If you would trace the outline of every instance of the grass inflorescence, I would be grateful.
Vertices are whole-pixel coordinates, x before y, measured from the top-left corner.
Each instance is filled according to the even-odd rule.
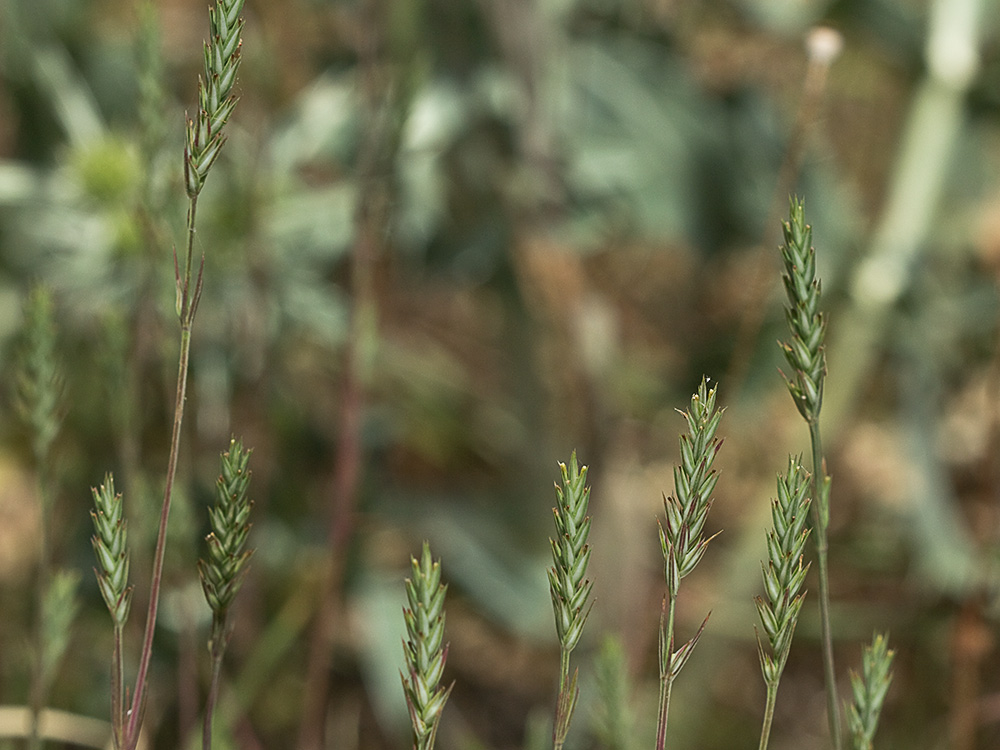
[[[553,509],[556,536],[550,540],[552,552],[553,566],[548,569],[549,588],[560,647],[560,681],[553,727],[553,747],[557,750],[563,746],[572,720],[579,694],[577,671],[570,673],[570,655],[579,642],[592,605],[587,603],[594,584],[587,577],[587,568],[591,553],[588,540],[592,520],[588,514],[591,487],[586,484],[587,466],[580,467],[574,451],[568,465],[560,463],[561,480],[556,484],[557,504]]]
[[[210,37],[204,48],[204,76],[198,83],[199,106],[194,118],[188,119],[184,161],[184,178],[188,201],[185,249],[182,266],[175,250],[174,269],[177,314],[180,327],[180,343],[172,430],[158,530],[154,549],[145,626],[137,673],[127,709],[121,654],[121,628],[128,609],[121,585],[124,558],[106,554],[124,547],[124,525],[117,539],[111,524],[99,530],[100,544],[94,543],[101,569],[102,591],[112,616],[115,632],[111,705],[114,746],[134,750],[137,744],[149,693],[150,667],[160,601],[168,526],[178,463],[184,413],[186,404],[192,329],[203,288],[204,255],[194,273],[194,250],[197,201],[208,173],[218,157],[225,140],[224,128],[238,101],[233,93],[240,62],[243,0],[220,0],[209,8]],[[246,519],[250,505],[227,498],[212,517],[214,542],[210,542],[209,561],[200,570],[205,591],[213,608],[213,663],[218,666],[225,641],[225,614],[239,584],[240,572],[247,555],[241,550],[248,530]],[[114,492],[108,489],[95,493],[95,523],[112,511]],[[210,728],[213,693],[206,716],[205,747],[211,746]],[[240,465],[245,469],[245,458],[241,447],[229,456],[236,462],[237,478]],[[217,676],[213,667],[213,689],[217,689]],[[112,488],[110,475],[103,487]],[[105,541],[103,531],[111,532]]]
[[[211,679],[204,713],[203,732],[203,749],[208,750],[212,744],[212,721],[219,688],[222,662],[230,634],[230,608],[243,582],[253,550],[246,547],[251,527],[249,518],[253,504],[247,496],[251,475],[249,468],[251,451],[244,449],[242,442],[232,438],[229,450],[221,454],[221,472],[216,485],[216,505],[209,509],[211,531],[207,537],[208,559],[198,561],[198,571],[204,595],[212,612],[212,620],[209,647],[212,663]]]
[[[825,315],[820,309],[821,283],[816,274],[816,252],[812,244],[812,228],[805,220],[803,202],[793,197],[790,201],[789,221],[783,223],[784,244],[781,248],[784,272],[782,277],[787,297],[786,320],[792,337],[779,344],[793,372],[783,376],[794,403],[809,428],[812,458],[811,497],[813,538],[819,577],[819,596],[822,634],[823,666],[831,743],[835,750],[843,748],[840,707],[834,658],[828,562],[831,478],[827,473],[819,425],[827,368],[824,342],[827,323]],[[849,722],[855,747],[871,748],[882,700],[890,684],[888,672],[892,659],[881,636],[876,635],[872,648],[865,651],[862,679],[852,675],[852,686],[857,700],[863,699],[850,713]],[[872,692],[859,691],[859,685]]]
[[[758,633],[758,652],[767,692],[767,700],[759,748],[765,750],[768,745],[779,683],[791,649],[792,639],[805,593],[801,590],[809,565],[803,563],[803,552],[809,532],[806,522],[810,500],[807,494],[809,486],[808,475],[795,457],[790,457],[786,473],[777,477],[777,496],[772,502],[772,527],[767,534],[768,561],[762,564],[765,597],[756,597],[755,601],[769,649],[765,649]]]
[[[716,388],[708,388],[708,381],[705,377],[691,399],[689,409],[682,413],[688,425],[688,432],[679,438],[681,462],[674,470],[675,495],[663,498],[665,520],[659,523],[659,533],[667,591],[661,616],[659,640],[659,665],[660,687],[656,748],[662,750],[665,746],[671,694],[674,681],[692,653],[708,621],[708,614],[692,638],[675,650],[675,626],[676,604],[681,580],[692,572],[701,560],[712,538],[704,536],[707,517],[713,501],[711,497],[720,475],[711,467],[723,442],[716,434],[723,412],[716,409]]]
[[[244,0],[219,0],[209,10],[209,39],[204,48],[204,70],[198,81],[197,109],[186,121],[182,177],[188,202],[184,246],[173,255],[180,342],[172,430],[144,627],[136,677],[130,691],[124,673],[124,631],[132,604],[127,526],[111,473],[93,493],[94,548],[98,586],[111,617],[114,632],[111,709],[113,743],[118,750],[136,750],[149,694],[153,637],[156,629],[171,501],[176,479],[190,365],[192,331],[204,286],[205,255],[194,257],[198,199],[227,139],[226,126],[237,106],[236,84],[241,62]],[[836,750],[841,750],[841,729],[833,658],[827,561],[830,486],[819,429],[827,369],[825,346],[826,324],[811,228],[805,221],[802,201],[792,199],[781,252],[789,337],[779,345],[790,370],[782,375],[798,412],[808,425],[811,441],[811,473],[794,457],[779,477],[767,537],[767,560],[762,563],[764,594],[754,598],[761,625],[756,644],[768,695],[759,747],[768,747],[780,679],[787,663],[804,595],[803,584],[811,565],[804,558],[808,539],[814,540],[819,579],[823,658],[831,739]],[[717,434],[724,410],[716,407],[717,391],[704,377],[682,414],[687,430],[679,439],[680,463],[674,468],[674,494],[663,497],[663,516],[658,522],[665,588],[659,623],[656,750],[665,750],[673,685],[701,638],[711,614],[679,645],[677,604],[683,579],[695,571],[715,535],[706,527],[719,474],[713,465],[723,441]],[[548,582],[560,654],[560,677],[552,727],[553,750],[564,748],[579,699],[579,670],[570,667],[593,606],[593,583],[588,577],[591,521],[588,467],[579,465],[575,451],[567,464],[559,464]],[[201,735],[204,749],[209,750],[224,657],[232,628],[232,605],[248,571],[251,502],[248,495],[250,451],[234,438],[223,454],[205,555],[196,568],[212,616],[208,644],[212,668]],[[406,581],[403,689],[416,750],[432,750],[452,685],[441,684],[447,660],[444,602],[448,588],[426,542]],[[27,362],[31,371],[21,384],[24,415],[32,431],[34,454],[44,464],[58,428],[59,378],[52,362],[53,340],[42,331]],[[861,674],[851,674],[854,703],[847,708],[848,726],[855,750],[871,750],[876,726],[891,680],[892,654],[881,635],[864,652]],[[628,748],[632,726],[623,649],[607,646],[598,683],[606,710],[594,712],[608,746]],[[61,608],[69,588],[60,581],[45,606]],[[40,295],[34,303],[39,319],[50,312],[50,301]]]
[[[123,669],[123,640],[124,628],[129,616],[133,588],[128,582],[129,564],[129,552],[127,542],[127,523],[124,517],[122,494],[116,492],[112,474],[107,474],[103,484],[92,490],[95,508],[91,512],[95,530],[92,542],[98,564],[95,570],[100,591],[110,614],[113,626],[113,643],[111,677],[111,718],[113,739],[115,748],[125,747],[124,731],[126,704],[126,693]]]
[[[830,613],[830,591],[828,561],[828,530],[830,515],[829,502],[831,479],[827,474],[819,423],[827,370],[824,342],[826,329],[826,317],[820,309],[821,283],[816,274],[816,252],[812,244],[812,227],[805,222],[803,201],[791,198],[789,220],[783,223],[784,244],[780,247],[784,270],[782,278],[787,296],[786,319],[792,337],[780,345],[792,372],[783,376],[796,408],[807,423],[810,435],[812,464],[811,494],[812,498],[812,536],[815,547],[819,579],[819,599],[821,619],[824,675],[831,740],[836,750],[842,747],[842,735]]]
[[[233,92],[241,59],[241,36],[244,20],[241,16],[244,0],[219,0],[216,5],[209,8],[210,40],[204,47],[204,78],[199,78],[198,87],[199,107],[194,118],[188,120],[184,167],[186,188],[189,198],[195,198],[200,192],[210,169],[218,157],[226,138],[223,128],[235,109],[237,98]]]
[[[414,750],[433,750],[442,713],[453,686],[444,687],[440,684],[447,658],[448,648],[444,641],[445,614],[443,606],[448,585],[442,584],[440,562],[433,561],[429,544],[425,542],[419,560],[411,558],[412,576],[405,581],[407,604],[403,614],[408,638],[403,642],[407,670],[401,677],[411,723]]]
[[[870,646],[863,648],[861,673],[851,671],[852,702],[848,707],[847,715],[853,750],[873,750],[874,739],[883,705],[892,680],[891,666],[896,652],[888,648],[886,635],[875,633]]]

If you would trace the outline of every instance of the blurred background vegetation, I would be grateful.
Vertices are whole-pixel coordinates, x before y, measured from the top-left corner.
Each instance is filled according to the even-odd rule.
[[[447,678],[457,680],[440,729],[439,748],[545,748],[559,662],[545,577],[557,465],[575,448],[591,470],[596,605],[580,652],[582,701],[569,741],[575,748],[609,746],[595,674],[628,695],[630,749],[653,741],[657,618],[664,586],[654,521],[671,486],[682,409],[704,373],[717,382],[727,411],[712,529],[725,529],[681,592],[681,638],[713,610],[707,632],[675,689],[671,745],[695,749],[754,747],[764,700],[753,629],[773,476],[809,439],[776,371],[783,325],[776,245],[789,191],[805,196],[830,315],[825,436],[833,483],[831,571],[841,688],[873,628],[887,629],[898,656],[879,746],[968,749],[1000,746],[997,567],[1000,544],[1000,366],[997,323],[1000,264],[1000,57],[997,4],[960,0],[248,0],[237,113],[201,201],[198,247],[206,253],[206,289],[194,330],[190,395],[148,722],[152,747],[184,747],[201,708],[208,616],[194,571],[221,452],[233,433],[253,447],[256,555],[238,606],[220,719],[231,748],[400,748],[409,742],[400,683],[403,585],[408,558],[428,538],[449,582]],[[0,5],[0,344],[5,387],[0,418],[0,704],[26,704],[42,487],[52,494],[47,531],[55,565],[83,572],[79,613],[49,704],[86,717],[107,717],[110,624],[91,575],[89,488],[113,470],[129,513],[135,593],[127,669],[135,669],[166,456],[177,354],[171,246],[183,244],[183,113],[193,108],[207,14],[196,0],[1,0]],[[50,290],[62,379],[61,423],[45,467],[38,467],[15,394],[29,289]],[[809,596],[780,693],[772,748],[826,748],[816,600]],[[804,38],[820,22],[840,30],[845,50],[826,76],[808,58]]]

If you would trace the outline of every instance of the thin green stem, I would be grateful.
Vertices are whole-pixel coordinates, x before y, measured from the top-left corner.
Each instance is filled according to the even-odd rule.
[[[44,673],[45,650],[49,645],[45,642],[44,601],[51,576],[51,559],[50,530],[48,520],[51,516],[52,501],[47,478],[48,450],[41,456],[36,451],[37,471],[37,487],[41,504],[38,535],[39,541],[39,560],[35,577],[35,631],[33,635],[34,649],[30,693],[31,719],[28,741],[28,750],[40,750],[42,743],[40,729],[40,718],[48,690],[47,677]]]
[[[765,710],[759,746],[759,750],[767,750],[776,704],[777,694],[781,678],[790,652],[791,640],[789,636],[788,644],[784,651],[779,655],[774,672],[774,678],[766,681],[766,689],[767,693]]]
[[[51,546],[49,520],[52,515],[52,495],[49,490],[47,465],[49,460],[47,450],[40,453],[36,451],[37,473],[37,488],[41,504],[41,511],[39,515],[39,560],[35,576],[35,606],[33,642],[33,660],[30,691],[30,707],[31,719],[27,744],[28,750],[40,750],[43,744],[40,730],[41,716],[50,686],[51,677],[45,674],[45,651],[50,647],[45,638],[45,612],[44,602],[52,575]]]
[[[778,686],[778,682],[767,683],[767,693],[766,704],[759,746],[759,750],[765,750],[768,746],[770,733],[775,709]]]
[[[191,330],[202,287],[202,265],[191,290],[197,195],[190,198],[187,216],[187,239],[183,280],[177,272],[178,310],[181,332],[177,384],[172,433],[163,500],[152,569],[148,609],[141,654],[131,703],[123,736],[123,747],[127,750],[135,750],[143,713],[159,600],[165,553],[167,529],[180,446],[181,430],[185,405],[190,353]]]
[[[44,637],[43,604],[47,580],[47,546],[45,542],[45,524],[43,519],[40,523],[41,548],[39,568],[36,572],[35,619],[35,631],[32,638],[34,648],[30,692],[30,711],[31,719],[27,745],[28,750],[41,750],[40,720],[41,712],[45,701],[44,666],[44,650],[46,646]],[[44,519],[46,515],[44,506],[40,518]]]
[[[221,677],[222,662],[225,649],[225,624],[217,628],[213,617],[213,630],[211,646],[212,663],[211,680],[205,706],[203,729],[203,750],[212,750],[212,725],[215,706],[217,702]]]
[[[571,649],[561,648],[560,653],[560,673],[559,694],[557,700],[556,725],[553,734],[553,750],[562,750],[568,730],[568,718],[564,714],[568,699],[567,692],[571,689],[575,689],[575,685],[571,686],[570,669],[570,661]]]
[[[562,647],[560,655],[560,694],[564,693],[570,680],[570,659],[571,651]]]
[[[675,614],[675,599],[670,596],[665,621],[665,625],[661,625],[659,705],[656,750],[664,750],[666,743],[666,736],[672,687],[676,675],[671,668],[671,662],[673,653]]]
[[[835,750],[842,748],[840,712],[834,660],[830,608],[830,593],[827,555],[828,549],[827,529],[829,518],[827,478],[818,421],[810,420],[809,426],[812,449],[813,470],[811,479],[813,530],[813,538],[816,549],[819,578],[819,591],[825,690],[827,698],[827,710],[832,743]]]
[[[125,691],[123,669],[123,627],[116,623],[114,627],[111,681],[112,679],[112,704],[111,709],[113,742],[116,749],[122,747],[125,703]]]

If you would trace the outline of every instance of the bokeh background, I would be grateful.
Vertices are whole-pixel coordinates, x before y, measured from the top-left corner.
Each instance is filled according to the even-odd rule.
[[[724,530],[680,592],[680,636],[689,638],[708,609],[713,617],[674,691],[670,745],[702,750],[756,746],[764,698],[753,631],[769,499],[789,453],[808,452],[808,436],[778,375],[783,319],[777,246],[790,192],[805,197],[829,315],[827,392],[823,428],[833,488],[830,562],[841,691],[873,629],[888,631],[898,654],[878,747],[971,749],[1000,747],[997,568],[1000,539],[1000,365],[997,327],[1000,256],[1000,41],[996,3],[962,0],[247,0],[238,107],[199,206],[198,249],[206,253],[205,290],[194,331],[190,392],[148,723],[150,748],[188,747],[206,682],[207,611],[195,573],[219,459],[233,433],[253,448],[254,562],[238,604],[220,715],[220,747],[382,750],[410,745],[400,683],[403,587],[409,557],[428,539],[449,583],[447,679],[456,681],[437,739],[442,750],[546,747],[559,663],[545,575],[557,465],[576,449],[592,480],[594,610],[578,653],[583,693],[569,743],[576,748],[649,746],[656,718],[656,632],[663,587],[655,520],[671,487],[683,410],[703,374],[715,381],[726,412],[711,530]],[[183,244],[183,116],[195,106],[207,8],[195,0],[4,0],[0,5],[0,346],[5,387],[0,404],[0,704],[27,702],[34,571],[43,525],[57,566],[80,572],[79,613],[49,703],[80,717],[106,718],[111,628],[92,576],[90,489],[112,470],[128,507],[135,591],[127,668],[135,669],[168,444],[178,350],[171,247]],[[46,467],[37,467],[16,395],[28,291],[39,284],[51,295],[62,381],[61,423]],[[826,748],[816,597],[809,594],[781,691],[771,748]],[[597,674],[626,698],[626,743],[610,743]],[[806,39],[818,23],[842,34],[843,51],[829,69]],[[42,524],[40,487],[50,487],[55,507]]]

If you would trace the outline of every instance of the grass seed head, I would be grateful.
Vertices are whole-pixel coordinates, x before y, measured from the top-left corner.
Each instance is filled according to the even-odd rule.
[[[403,611],[408,638],[403,643],[407,671],[401,677],[413,731],[414,750],[432,750],[443,709],[452,687],[442,687],[440,682],[447,659],[448,646],[444,644],[445,611],[444,604],[447,586],[441,583],[440,563],[433,561],[429,545],[425,541],[420,559],[411,558],[412,577],[405,580],[407,604]]]
[[[249,462],[252,451],[244,448],[241,442],[233,439],[228,450],[221,456],[221,473],[217,481],[216,504],[209,511],[211,531],[207,537],[208,560],[199,560],[198,569],[203,591],[216,619],[223,619],[239,590],[248,569],[247,564],[254,551],[246,546],[251,526],[249,519],[253,504],[247,496],[251,476]]]
[[[131,601],[132,587],[128,585],[129,557],[127,545],[127,523],[123,516],[122,494],[115,492],[113,476],[107,473],[104,483],[98,488],[92,489],[95,507],[91,512],[95,530],[92,542],[98,564],[95,570],[99,588],[116,627],[123,627],[128,619]]]
[[[594,584],[585,577],[592,549],[587,542],[592,521],[588,515],[590,487],[586,485],[587,466],[579,467],[575,451],[571,456],[569,466],[560,463],[561,479],[556,485],[557,505],[553,510],[556,536],[550,540],[554,565],[548,570],[549,582],[557,633],[563,650],[570,651],[577,645],[590,610],[588,599]]]
[[[792,338],[779,344],[791,370],[791,375],[782,374],[798,410],[808,422],[818,421],[821,406],[826,370],[826,363],[824,343],[826,324],[825,315],[820,312],[821,284],[816,275],[816,253],[811,244],[812,227],[805,223],[803,202],[794,198],[790,202],[790,219],[783,223],[784,244],[780,248],[784,269],[782,278],[787,296],[786,319]]]

